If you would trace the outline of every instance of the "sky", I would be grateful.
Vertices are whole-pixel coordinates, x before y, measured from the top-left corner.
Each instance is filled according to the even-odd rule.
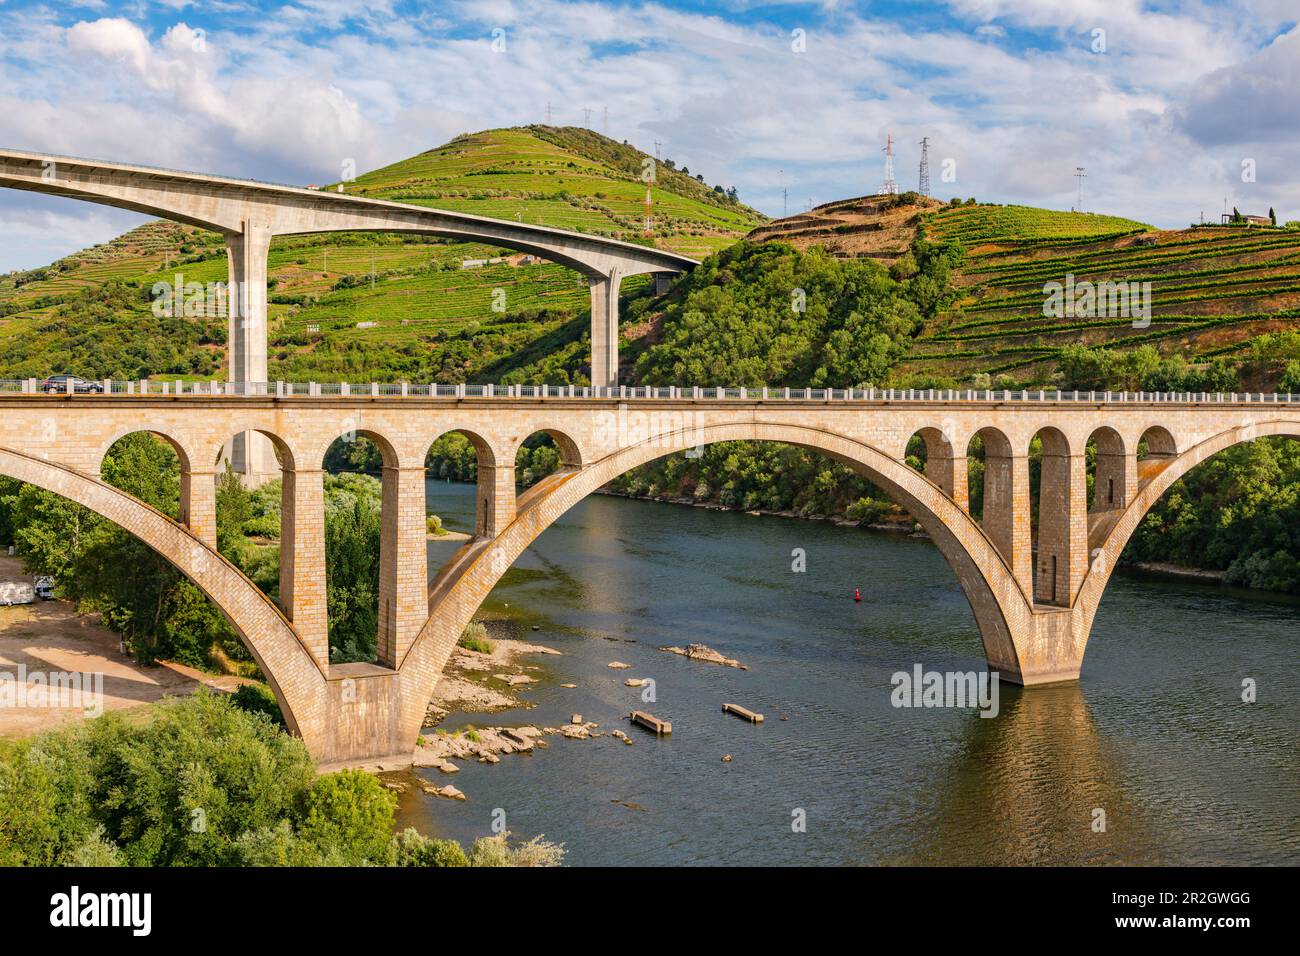
[[[590,127],[685,165],[769,215],[879,190],[886,136],[893,135],[899,186],[916,188],[921,137],[929,138],[932,193],[1067,209],[1078,204],[1076,167],[1086,168],[1082,208],[1175,228],[1230,208],[1300,218],[1300,0],[952,0],[796,3],[566,0],[442,0],[438,2],[106,0],[0,0],[0,146],[303,185],[340,179],[349,160],[362,172],[434,147],[465,131],[546,122]],[[109,207],[0,189],[0,272],[35,267],[119,234],[145,218]]]

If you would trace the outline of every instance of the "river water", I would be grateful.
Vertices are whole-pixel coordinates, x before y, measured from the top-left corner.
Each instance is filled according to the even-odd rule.
[[[985,669],[978,629],[949,567],[928,541],[816,523],[597,496],[581,502],[538,539],[490,596],[485,611],[513,616],[523,636],[563,652],[535,658],[541,680],[521,695],[531,706],[493,715],[454,715],[442,727],[564,723],[572,713],[631,734],[632,747],[608,736],[581,742],[551,736],[549,748],[489,765],[465,762],[453,781],[469,798],[459,803],[408,789],[399,811],[400,824],[467,842],[491,832],[495,811],[517,838],[542,834],[567,846],[567,864],[1297,864],[1300,860],[1300,604],[1217,588],[1115,576],[1099,611],[1078,685],[1026,690],[1003,684],[994,719],[967,708],[893,708],[891,677],[896,671]],[[473,526],[473,486],[429,481],[428,504],[455,531]],[[686,660],[656,648],[700,641],[748,665],[745,671]],[[672,720],[673,735],[659,740],[623,719],[635,707]],[[726,701],[766,714],[756,726],[720,712]],[[622,682],[629,676],[655,679],[655,703]],[[1257,681],[1257,703],[1241,702],[1244,679]],[[441,563],[456,545],[432,543],[431,558]],[[794,548],[806,553],[806,572],[792,571]],[[430,769],[419,772],[440,785],[448,779]]]

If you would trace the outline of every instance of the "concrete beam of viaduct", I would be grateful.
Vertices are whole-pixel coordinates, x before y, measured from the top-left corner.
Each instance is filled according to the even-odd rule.
[[[591,299],[591,384],[599,388],[618,385],[618,292],[623,278],[653,272],[659,289],[659,278],[693,269],[697,261],[668,251],[570,231],[338,193],[104,161],[0,149],[0,186],[95,202],[214,230],[226,235],[232,295],[229,312],[229,382],[254,385],[267,382],[267,255],[272,237],[279,235],[345,231],[386,231],[420,233],[496,245],[530,253],[574,269],[589,279]],[[237,471],[258,481],[275,473],[272,446],[252,433],[237,437],[229,454]]]
[[[728,439],[785,442],[818,451],[858,470],[914,515],[949,562],[972,609],[988,663],[1008,678],[1027,685],[1077,679],[1097,606],[1124,545],[1160,494],[1191,467],[1232,444],[1270,435],[1300,436],[1300,404],[1234,403],[824,400],[497,398],[133,395],[0,395],[0,472],[63,495],[116,522],[171,560],[222,608],[271,680],[286,716],[321,762],[370,762],[409,755],[430,692],[465,623],[520,552],[572,505],[630,468],[681,449]],[[328,661],[321,460],[344,424],[378,442],[385,455],[380,663],[332,665]],[[231,433],[258,432],[274,442],[284,469],[280,610],[216,552],[211,462]],[[428,585],[423,534],[423,458],[433,441],[452,430],[468,435],[480,458],[476,534]],[[142,427],[172,443],[182,466],[181,521],[174,521],[95,478],[112,442]],[[563,468],[520,495],[515,493],[512,463],[522,442],[542,430],[556,438]],[[1030,564],[1028,450],[1037,436],[1044,450],[1039,511],[1039,556],[1057,554],[1055,567]],[[985,450],[982,522],[970,516],[964,449],[979,434]],[[1080,468],[1088,441],[1098,444],[1100,477],[1089,509]],[[924,475],[905,464],[910,437],[924,436],[929,451]]]

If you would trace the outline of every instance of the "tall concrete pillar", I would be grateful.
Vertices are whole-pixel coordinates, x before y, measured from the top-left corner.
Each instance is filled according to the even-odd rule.
[[[986,442],[983,512],[982,527],[1009,567],[1026,594],[1032,593],[1033,569],[1028,458],[990,448]]]
[[[425,488],[425,471],[424,467],[404,468],[385,465],[383,472],[383,498],[378,620],[378,663],[387,667],[398,667],[428,616],[427,531]]]
[[[477,474],[477,503],[476,536],[495,537],[514,519],[516,506],[515,467],[513,463],[506,465],[491,465],[479,463]]]
[[[969,511],[968,486],[968,462],[965,453],[958,454],[948,439],[936,430],[926,429],[922,433],[926,448],[925,475],[937,485],[964,511]]]
[[[618,299],[622,275],[616,267],[607,276],[590,279],[591,305],[591,382],[593,387],[617,387],[619,366],[618,353]]]
[[[210,470],[204,471],[183,468],[180,477],[180,496],[178,520],[189,528],[192,533],[209,546],[215,548],[217,540],[216,515],[216,473]]]
[[[1124,452],[1122,448],[1115,451],[1104,451],[1099,447],[1097,451],[1092,508],[1093,512],[1123,511],[1137,494],[1138,479],[1136,454]]]
[[[1084,455],[1070,455],[1067,449],[1057,449],[1045,440],[1041,461],[1038,532],[1034,594],[1035,602],[1069,607],[1082,582],[1088,564],[1087,523],[1086,459]]]
[[[268,379],[267,357],[268,352],[267,263],[272,233],[268,225],[245,220],[243,232],[227,235],[228,279],[228,381],[235,384],[266,383]],[[279,475],[279,466],[270,440],[255,432],[244,432],[233,438],[227,452],[233,468],[247,487],[255,487]]]
[[[282,492],[280,578],[279,590],[281,607],[317,663],[324,668],[329,665],[328,620],[325,558],[323,472],[319,469],[283,471]]]

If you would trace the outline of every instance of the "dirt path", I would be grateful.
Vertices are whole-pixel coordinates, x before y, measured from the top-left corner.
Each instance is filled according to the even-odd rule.
[[[80,673],[84,675],[103,675],[84,682],[88,690],[102,679],[102,709],[110,710],[138,707],[165,697],[189,694],[199,683],[230,690],[241,681],[235,678],[215,677],[181,665],[141,666],[120,650],[119,638],[99,624],[94,616],[79,616],[70,602],[44,601],[29,605],[0,607],[0,682],[17,681],[21,664],[26,666],[28,688],[33,687],[33,674],[47,675],[53,672]],[[24,737],[65,723],[85,720],[83,708],[44,706],[0,706],[0,737]],[[0,580],[10,580],[24,576],[18,560],[0,554]],[[6,701],[16,699],[13,687],[0,700]]]

